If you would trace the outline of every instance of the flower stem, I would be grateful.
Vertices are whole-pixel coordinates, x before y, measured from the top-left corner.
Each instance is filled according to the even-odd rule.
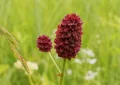
[[[28,74],[28,78],[30,83],[30,85],[34,85],[31,78],[30,74]]]
[[[54,64],[61,75],[61,71],[53,58],[50,52],[49,51],[49,55]]]
[[[60,79],[60,85],[62,85],[64,74],[65,69],[66,59],[64,59],[62,70],[62,73]]]

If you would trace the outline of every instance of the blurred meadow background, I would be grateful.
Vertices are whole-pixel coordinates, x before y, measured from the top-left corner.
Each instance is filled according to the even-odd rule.
[[[55,33],[57,26],[65,15],[71,13],[77,13],[81,18],[83,22],[83,30],[82,43],[82,47],[76,58],[71,60],[67,62],[64,80],[64,85],[120,85],[120,0],[0,0],[0,25],[7,29],[17,40],[19,44],[18,50],[19,50],[21,54],[30,66],[32,73],[31,72],[32,79],[35,85],[59,85],[59,76],[55,76],[59,73],[52,62],[48,54],[49,53],[43,53],[39,51],[36,46],[36,40],[39,35],[45,34],[49,36],[53,42],[55,37]],[[0,36],[0,85],[30,85],[27,76],[14,56],[11,50],[8,42],[4,36]],[[62,67],[63,59],[59,58],[58,57],[53,48],[51,53],[59,66]]]

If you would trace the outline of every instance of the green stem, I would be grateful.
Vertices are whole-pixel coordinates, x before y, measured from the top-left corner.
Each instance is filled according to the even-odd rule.
[[[53,58],[50,52],[49,51],[49,55],[54,64],[61,75],[61,71]]]
[[[30,83],[30,85],[34,85],[31,78],[30,74],[28,74],[28,78]]]
[[[62,73],[60,79],[60,85],[62,85],[64,74],[65,69],[66,59],[64,59],[62,70]]]

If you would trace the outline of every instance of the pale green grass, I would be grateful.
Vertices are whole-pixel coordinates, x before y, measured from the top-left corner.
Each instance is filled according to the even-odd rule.
[[[39,52],[37,48],[36,47],[36,39],[39,35],[44,34],[45,34],[51,37],[52,41],[54,40],[55,36],[53,33],[57,26],[60,22],[61,20],[66,14],[74,12],[78,14],[81,18],[83,21],[83,31],[84,33],[82,39],[82,48],[88,48],[92,49],[95,54],[95,56],[97,59],[97,63],[93,65],[87,64],[78,64],[74,63],[74,59],[70,60],[72,61],[67,61],[67,65],[66,69],[72,69],[72,75],[65,74],[64,85],[120,85],[120,30],[120,0],[0,0],[0,25],[1,25],[7,29],[17,40],[19,42],[20,48],[18,49],[25,59],[31,61],[37,62],[39,65],[39,70],[32,75],[33,80],[35,84],[36,85],[58,85],[59,81],[59,77],[55,76],[58,74],[57,68],[56,71],[54,65],[50,59],[48,54]],[[16,60],[13,56],[12,52],[7,41],[4,37],[0,36],[0,65],[9,65],[9,66],[8,70],[1,74],[0,75],[0,85],[29,85],[29,82],[26,75],[25,76],[24,71],[16,69],[13,65],[13,64]],[[98,74],[98,75],[95,79],[88,81],[84,79],[84,77],[87,71],[90,70],[96,71],[96,67],[101,67],[102,69]],[[56,60],[57,64],[61,67],[62,65],[62,59],[57,59],[56,57],[55,50],[52,50],[52,54]],[[80,51],[77,57],[77,58],[81,59],[83,55]],[[99,34],[101,38],[96,38],[97,34]],[[44,79],[43,84],[41,80],[44,76]],[[99,45],[99,39],[101,42]]]

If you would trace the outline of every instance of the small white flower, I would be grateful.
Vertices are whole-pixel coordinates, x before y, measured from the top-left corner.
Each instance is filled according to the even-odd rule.
[[[18,69],[23,69],[23,67],[20,61],[18,60],[14,63],[14,67]]]
[[[38,64],[37,63],[28,61],[27,64],[30,70],[38,70]]]
[[[70,69],[68,69],[67,72],[68,75],[72,75],[72,70]]]
[[[82,64],[82,61],[81,60],[76,58],[75,60],[74,58],[74,62],[80,64]]]
[[[81,50],[83,53],[88,55],[89,56],[94,57],[95,55],[93,51],[91,49],[87,48],[85,49],[81,49]]]
[[[94,64],[98,61],[97,60],[96,58],[92,59],[88,59],[87,62],[90,64]]]
[[[26,62],[30,71],[30,74],[32,74],[34,70],[38,70],[38,64],[34,62],[26,61],[28,62]],[[18,59],[14,64],[15,68],[20,69],[24,69],[20,61]],[[27,74],[27,72],[24,73]]]
[[[99,74],[97,72],[89,71],[88,71],[85,76],[85,80],[92,80]]]

